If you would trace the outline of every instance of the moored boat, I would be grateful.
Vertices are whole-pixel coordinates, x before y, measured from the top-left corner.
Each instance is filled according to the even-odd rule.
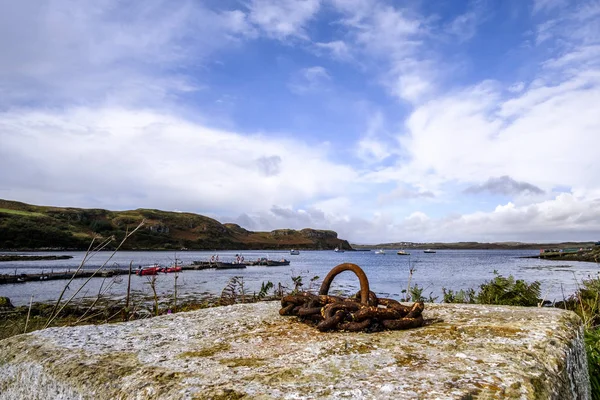
[[[139,276],[157,275],[163,268],[159,265],[155,264],[152,266],[145,267],[139,266],[135,273]]]
[[[295,249],[291,249],[290,251],[290,255],[298,255],[300,254],[299,250]]]
[[[289,265],[290,261],[283,258],[280,260],[272,260],[266,257],[263,257],[259,258],[255,261],[250,261],[246,262],[247,265],[254,266],[278,266]]]
[[[426,253],[436,253],[436,251],[431,249],[427,249],[422,252]]]
[[[382,249],[380,249],[376,251],[375,250],[375,254],[385,254],[385,251]]]
[[[160,272],[167,273],[180,272],[182,271],[182,267],[181,266],[177,266],[173,265],[175,266],[165,267],[160,270]]]
[[[282,259],[278,261],[274,260],[267,260],[267,266],[282,266],[289,265],[290,263],[290,261],[285,259]]]
[[[244,263],[240,263],[234,262],[231,263],[227,262],[220,262],[220,261],[215,263],[216,265],[215,269],[242,269],[247,267],[248,266]]]
[[[343,248],[339,247],[335,247],[334,252],[336,252],[343,253],[345,250]]]
[[[399,250],[397,253],[397,255],[410,255],[410,253],[403,250]]]

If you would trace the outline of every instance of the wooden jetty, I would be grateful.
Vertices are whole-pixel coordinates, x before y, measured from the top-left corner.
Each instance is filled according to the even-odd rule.
[[[0,284],[12,284],[30,282],[52,280],[60,280],[71,279],[75,274],[75,278],[88,278],[93,277],[104,278],[122,275],[127,275],[130,271],[127,269],[105,269],[95,272],[97,270],[82,270],[76,273],[75,271],[47,272],[24,274],[0,274]],[[202,270],[212,268],[216,268],[216,263],[213,263],[201,261],[195,261],[192,265],[182,266],[182,271],[189,270]],[[131,275],[135,275],[135,270],[133,270]]]
[[[111,269],[109,270],[103,270],[99,271],[94,274],[95,270],[85,270],[77,272],[61,271],[63,272],[47,272],[28,274],[4,274],[0,275],[0,284],[9,284],[31,282],[35,281],[58,280],[71,279],[75,274],[75,278],[89,278],[93,276],[104,278],[128,274],[128,270],[122,269]]]

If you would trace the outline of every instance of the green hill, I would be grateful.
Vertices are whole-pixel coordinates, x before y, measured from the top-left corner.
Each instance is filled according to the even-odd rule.
[[[171,250],[187,249],[191,250],[258,249],[332,249],[339,245],[348,250],[352,249],[347,241],[338,239],[336,231],[306,229],[298,230],[285,229],[268,232],[255,232],[249,231],[235,224],[223,224],[211,218],[191,213],[168,212],[154,209],[142,209],[122,211],[112,211],[101,209],[88,209],[39,206],[0,199],[0,249],[9,250],[34,250],[87,249],[94,237],[105,238],[114,236],[113,247],[117,245],[126,234],[137,226],[141,221],[145,221],[143,227],[128,239],[121,249],[130,250]]]

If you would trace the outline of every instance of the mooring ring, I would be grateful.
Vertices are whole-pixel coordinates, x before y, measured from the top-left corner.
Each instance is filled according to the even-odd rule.
[[[360,286],[361,304],[368,305],[369,299],[369,284],[368,279],[366,275],[362,269],[358,265],[351,263],[344,263],[335,267],[328,273],[323,282],[319,291],[319,295],[328,295],[329,290],[332,282],[335,276],[344,271],[351,271],[355,273],[359,280]]]

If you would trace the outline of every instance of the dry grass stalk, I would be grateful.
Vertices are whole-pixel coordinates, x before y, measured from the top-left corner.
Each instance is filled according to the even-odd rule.
[[[34,296],[32,295],[31,294],[30,302],[27,315],[24,329],[24,333],[27,333],[28,324],[29,322],[32,305],[33,304],[33,300]]]
[[[77,290],[60,308],[56,311],[65,292],[69,284],[74,278],[75,274],[67,284],[61,293],[57,302],[44,327],[46,329],[60,313],[77,295],[96,274],[106,266],[106,265],[119,250],[128,238],[144,225],[145,221],[143,219],[135,229],[127,233],[123,239],[105,262],[98,268],[91,275]],[[77,271],[79,271],[83,266],[88,257],[89,249],[88,250]],[[106,243],[99,249],[103,249],[113,239],[106,239],[103,243]],[[91,254],[95,254],[98,250]]]
[[[149,283],[151,287],[153,294],[155,313],[157,317],[159,314],[159,309],[158,298],[156,290],[156,275],[152,275],[151,279],[150,277],[149,279]]]
[[[128,282],[126,298],[125,310],[124,321],[128,320],[129,316],[129,307],[130,299],[131,285],[132,265],[133,261],[131,261],[129,265],[128,278]]]

